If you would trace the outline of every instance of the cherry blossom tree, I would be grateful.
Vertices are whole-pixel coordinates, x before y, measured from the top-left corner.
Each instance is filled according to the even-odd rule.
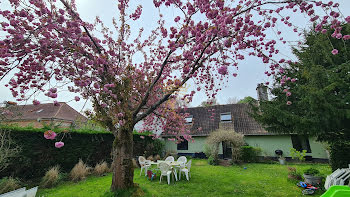
[[[139,20],[142,14],[142,5],[132,9],[128,0],[118,0],[119,20],[113,20],[113,31],[105,26],[98,16],[94,24],[81,20],[74,1],[58,0],[9,0],[12,8],[6,11],[0,5],[0,32],[6,36],[0,42],[0,81],[7,75],[13,76],[6,84],[18,101],[23,101],[37,92],[43,92],[47,97],[55,99],[63,88],[80,95],[73,98],[78,101],[82,98],[92,100],[95,117],[114,134],[114,170],[111,190],[133,187],[132,145],[134,125],[142,120],[146,129],[152,129],[152,124],[157,117],[162,121],[164,131],[177,136],[174,140],[192,140],[188,130],[184,125],[185,114],[181,114],[179,109],[171,107],[178,94],[179,88],[192,79],[199,87],[182,97],[190,102],[197,91],[205,91],[210,98],[215,97],[220,88],[228,79],[237,75],[238,62],[249,56],[255,56],[271,67],[265,74],[269,76],[283,71],[283,63],[291,61],[278,58],[279,51],[276,47],[277,43],[285,44],[286,40],[281,35],[282,30],[300,32],[296,25],[291,22],[290,18],[297,13],[305,15],[315,25],[316,31],[323,31],[323,25],[331,23],[335,38],[342,39],[346,35],[341,35],[340,18],[344,17],[338,12],[338,3],[309,0],[209,0],[154,0],[153,4],[159,11],[158,26],[146,35],[142,27],[138,30],[136,39],[131,39],[130,21]],[[179,10],[179,15],[174,17],[172,21],[165,20],[163,14],[170,8]],[[135,55],[142,53],[143,57],[136,60]],[[274,40],[269,38],[274,31],[276,35]],[[39,104],[39,100],[34,100],[32,104]],[[290,17],[286,13],[293,13]]]

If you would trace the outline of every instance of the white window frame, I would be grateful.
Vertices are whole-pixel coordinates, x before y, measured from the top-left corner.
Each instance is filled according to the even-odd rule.
[[[185,124],[192,124],[193,122],[193,115],[188,115],[190,116],[185,117]],[[187,120],[191,119],[190,120],[190,121]]]
[[[224,112],[226,113],[221,113],[220,116],[220,122],[232,122],[232,113],[230,112]],[[223,116],[226,116],[226,118],[229,114],[230,119],[223,119]]]

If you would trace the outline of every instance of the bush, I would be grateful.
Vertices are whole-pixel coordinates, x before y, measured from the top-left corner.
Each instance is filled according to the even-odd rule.
[[[50,188],[57,185],[60,179],[60,173],[59,166],[54,166],[45,173],[45,175],[42,180],[40,186],[46,188]]]
[[[211,133],[207,139],[208,144],[213,146],[213,151],[211,156],[213,156],[216,160],[218,156],[219,144],[222,142],[226,142],[231,143],[232,147],[232,162],[236,163],[239,160],[241,152],[240,149],[241,146],[244,145],[244,139],[243,141],[244,136],[242,134],[234,132],[235,131],[219,129]]]
[[[82,180],[86,178],[89,173],[89,170],[86,164],[81,160],[79,160],[79,162],[75,165],[73,169],[71,170],[70,175],[71,180],[76,182]]]
[[[288,180],[293,182],[297,182],[303,179],[302,178],[302,177],[300,173],[298,172],[297,172],[296,168],[292,167],[288,167]]]
[[[9,131],[3,130],[5,131],[0,130],[0,172],[6,169],[10,164],[11,159],[16,157],[20,151],[20,147],[13,142],[15,141],[11,138],[10,133]]]
[[[295,150],[297,149],[291,148],[290,151],[292,159],[298,158],[297,159],[300,161],[305,161],[305,158],[307,150],[302,150],[302,152]]]
[[[213,156],[210,156],[208,159],[208,164],[211,165],[218,165],[218,159]]]
[[[21,187],[20,182],[19,180],[12,177],[5,177],[1,179],[0,180],[0,194],[6,193],[17,189]]]
[[[320,174],[319,170],[318,170],[314,168],[307,168],[309,169],[304,170],[304,174],[315,176],[320,175]]]
[[[94,174],[99,175],[97,176],[101,176],[110,171],[110,167],[109,169],[107,162],[103,161],[104,162],[101,162],[97,164],[96,165],[94,169]]]
[[[343,142],[337,141],[339,142],[335,142],[330,145],[330,163],[333,171],[337,170],[339,168],[348,168],[350,163],[350,143],[348,142]]]
[[[244,162],[257,162],[258,160],[258,156],[261,152],[261,148],[249,146],[242,146],[241,149],[241,158],[243,161]]]

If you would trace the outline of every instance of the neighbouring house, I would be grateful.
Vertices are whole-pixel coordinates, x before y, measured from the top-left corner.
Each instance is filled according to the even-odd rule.
[[[31,126],[35,128],[41,128],[45,125],[53,125],[58,127],[67,128],[87,121],[87,118],[78,112],[66,103],[60,101],[59,105],[55,105],[52,103],[48,103],[36,105],[17,105],[13,104],[6,109],[12,113],[8,114],[2,114],[6,117],[2,119],[4,120],[0,120],[4,124],[17,125],[21,127]],[[2,113],[5,112],[1,109]]]
[[[271,157],[277,157],[274,150],[283,150],[283,157],[290,157],[290,149],[294,148],[299,151],[303,150],[307,150],[307,159],[316,159],[323,160],[328,159],[328,157],[324,146],[313,138],[291,134],[277,134],[268,132],[261,127],[253,118],[249,116],[250,106],[247,104],[229,104],[225,105],[219,105],[207,107],[197,107],[185,109],[189,115],[185,120],[190,128],[192,137],[195,142],[184,141],[178,144],[173,141],[168,140],[168,138],[173,138],[173,136],[163,134],[162,136],[165,140],[165,152],[175,152],[181,155],[187,155],[196,156],[196,155],[204,152],[207,137],[215,130],[222,129],[232,130],[244,135],[245,142],[249,145],[255,147],[260,147],[262,151],[262,156]],[[220,145],[219,155],[225,158],[231,158],[231,148],[229,143],[222,142]],[[259,99],[267,99],[266,88],[259,85],[257,89]],[[263,88],[262,90],[258,88]]]

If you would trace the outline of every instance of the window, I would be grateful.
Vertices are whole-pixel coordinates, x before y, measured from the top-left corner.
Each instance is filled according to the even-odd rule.
[[[220,116],[220,120],[223,122],[227,122],[232,121],[231,112],[226,112],[228,113],[221,113]]]
[[[177,150],[188,150],[188,141],[184,139],[183,140],[183,141],[178,144],[177,145]]]
[[[186,124],[192,124],[193,120],[193,116],[191,115],[185,118]]]
[[[311,150],[308,138],[309,137],[297,135],[291,135],[292,145],[293,143],[293,148],[297,150],[298,151],[307,150],[307,153],[311,153]]]

